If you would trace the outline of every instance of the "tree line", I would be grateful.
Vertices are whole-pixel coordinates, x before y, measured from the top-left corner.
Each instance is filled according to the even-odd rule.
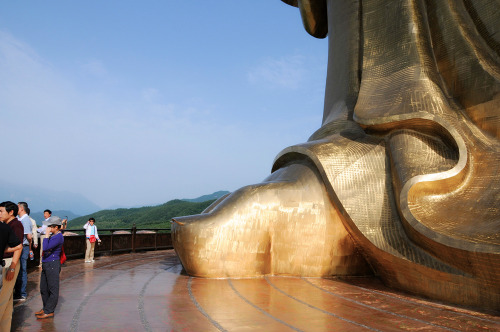
[[[139,228],[170,228],[170,220],[174,217],[199,214],[214,202],[215,199],[202,202],[191,202],[175,199],[161,205],[155,206],[150,206],[135,208],[123,208],[111,210],[103,210],[73,219],[68,222],[68,229],[78,229],[83,227],[90,217],[96,218],[96,225],[99,229],[112,228],[132,228],[134,224]]]

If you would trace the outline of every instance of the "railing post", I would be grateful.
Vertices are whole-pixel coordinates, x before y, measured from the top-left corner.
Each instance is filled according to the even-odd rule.
[[[114,231],[109,232],[111,233],[110,238],[110,252],[112,253],[110,253],[112,256],[113,252],[113,239]]]
[[[136,233],[137,229],[135,224],[134,222],[132,229],[132,252],[134,252],[135,254],[136,248]]]

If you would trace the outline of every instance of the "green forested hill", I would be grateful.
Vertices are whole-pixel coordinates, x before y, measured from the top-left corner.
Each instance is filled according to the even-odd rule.
[[[124,209],[124,208],[112,210],[102,210],[92,214],[76,218],[68,221],[68,229],[78,229],[83,227],[90,217],[95,217],[98,228],[132,228],[133,224],[138,228],[170,228],[170,222],[173,217],[198,214],[216,200],[211,200],[203,202],[189,202],[181,200],[173,200],[164,204],[156,206]]]

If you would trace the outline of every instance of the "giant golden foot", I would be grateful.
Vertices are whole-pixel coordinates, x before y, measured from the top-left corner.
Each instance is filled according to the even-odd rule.
[[[175,218],[172,227],[172,238],[175,249],[187,273],[194,276],[205,277],[249,277],[267,275],[323,276],[363,274],[371,273],[367,264],[356,248],[329,199],[323,183],[314,167],[305,160],[282,168],[272,174],[262,183],[244,187],[215,203],[202,214],[194,216]]]

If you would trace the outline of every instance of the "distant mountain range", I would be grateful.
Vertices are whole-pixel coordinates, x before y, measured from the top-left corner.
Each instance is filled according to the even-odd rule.
[[[10,200],[16,203],[20,201],[28,202],[30,208],[32,213],[42,212],[46,209],[50,209],[54,212],[63,210],[68,212],[57,213],[58,216],[71,215],[83,215],[102,209],[97,205],[88,199],[80,194],[64,191],[57,191],[34,186],[14,184],[4,181],[0,181],[0,197],[1,201]]]
[[[68,221],[68,230],[80,230],[90,217],[95,218],[97,227],[101,230],[106,229],[131,229],[134,225],[138,228],[170,228],[172,218],[182,216],[199,214],[214,202],[215,199],[202,202],[191,202],[176,199],[160,205],[154,206],[149,206],[137,208],[106,210],[99,211],[86,216],[79,217]]]
[[[208,204],[203,204],[199,205],[195,204],[185,204],[182,202],[193,203],[202,203],[215,200],[229,193],[229,191],[219,191],[192,199],[179,199],[170,201],[161,205],[146,207],[109,209],[104,210],[100,207],[86,198],[82,195],[69,192],[48,190],[34,186],[12,184],[8,182],[0,180],[0,201],[9,200],[15,202],[24,201],[28,202],[31,212],[31,216],[40,226],[44,219],[43,215],[43,211],[48,208],[52,211],[52,215],[63,218],[67,217],[70,221],[81,217],[86,221],[91,214],[93,216],[116,215],[113,211],[121,211],[118,215],[137,212],[143,213],[145,208],[146,210],[153,209],[153,213],[138,221],[139,224],[149,223],[154,224],[165,221],[165,216],[158,218],[159,214],[158,211],[163,211],[168,207],[169,214],[166,219],[170,220],[170,213],[172,213],[171,217],[189,214],[195,214],[201,212]],[[110,228],[112,223],[117,227],[122,227],[128,223],[123,223],[113,217],[109,220]]]
[[[219,191],[209,195],[204,195],[194,199],[175,199],[161,205],[129,208],[108,209],[95,212],[89,215],[78,217],[68,222],[68,229],[79,229],[87,222],[90,217],[94,217],[99,228],[104,229],[115,228],[130,228],[134,225],[138,228],[170,228],[170,220],[174,217],[199,214],[219,198],[230,193],[227,191]]]

